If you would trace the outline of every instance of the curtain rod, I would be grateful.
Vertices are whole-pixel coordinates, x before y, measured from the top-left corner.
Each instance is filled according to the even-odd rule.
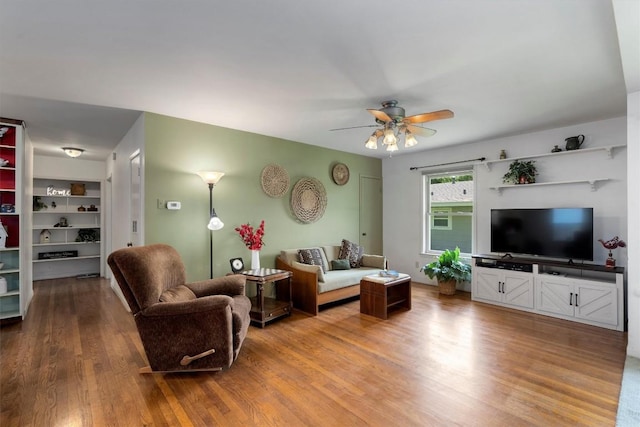
[[[464,163],[476,161],[483,161],[487,159],[485,157],[481,157],[481,158],[458,161],[450,162],[426,166],[410,167],[410,170],[415,170],[425,168],[442,166],[454,164]]]

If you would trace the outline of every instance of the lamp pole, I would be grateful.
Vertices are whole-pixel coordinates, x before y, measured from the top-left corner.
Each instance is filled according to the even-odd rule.
[[[214,278],[213,277],[213,230],[209,230],[210,232],[210,279]],[[212,183],[208,183],[209,191],[209,207],[210,217],[213,216],[213,210],[212,195],[214,184]]]

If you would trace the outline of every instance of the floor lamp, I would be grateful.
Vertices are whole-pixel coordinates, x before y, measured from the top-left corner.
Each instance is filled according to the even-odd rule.
[[[222,177],[224,174],[223,172],[207,171],[201,171],[197,173],[209,187],[209,205],[210,219],[207,228],[211,231],[219,230],[223,228],[224,224],[217,215],[213,206],[213,198],[212,196],[214,187]],[[210,231],[210,278],[213,278],[213,243],[212,234]]]

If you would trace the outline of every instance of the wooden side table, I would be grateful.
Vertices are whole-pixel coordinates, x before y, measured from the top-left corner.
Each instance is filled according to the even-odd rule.
[[[240,274],[246,275],[247,282],[252,282],[256,284],[256,296],[251,298],[252,307],[250,314],[251,322],[258,324],[263,329],[268,322],[284,316],[290,316],[292,309],[291,272],[284,270],[262,268],[258,269],[244,271]],[[264,296],[264,285],[273,281],[275,288],[275,298],[267,297]]]
[[[363,277],[360,283],[360,312],[364,314],[370,315],[387,320],[389,309],[393,307],[402,307],[408,310],[411,310],[411,277],[407,274],[401,273],[398,278],[389,278],[373,275]]]

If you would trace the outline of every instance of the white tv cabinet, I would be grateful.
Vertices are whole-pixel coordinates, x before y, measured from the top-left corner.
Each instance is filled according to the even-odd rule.
[[[618,267],[611,269],[598,265],[526,258],[512,258],[504,259],[497,255],[473,255],[472,300],[487,303],[621,331],[626,330],[624,268]]]

